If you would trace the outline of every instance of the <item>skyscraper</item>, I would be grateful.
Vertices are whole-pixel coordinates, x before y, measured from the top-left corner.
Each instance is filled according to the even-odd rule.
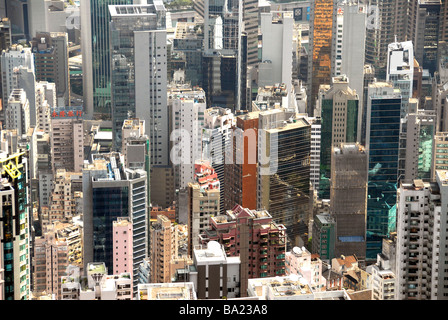
[[[152,5],[113,5],[109,6],[111,20],[110,27],[111,93],[111,104],[112,126],[115,148],[119,148],[121,144],[121,129],[124,121],[128,116],[129,111],[139,118],[145,120],[145,132],[149,135],[151,146],[151,165],[165,165],[169,164],[168,153],[168,144],[169,140],[168,127],[166,57],[165,9],[162,2],[156,0]]]
[[[81,46],[83,61],[83,95],[84,111],[91,119],[96,113],[107,119],[111,119],[111,86],[110,82],[109,25],[110,18],[108,5],[133,4],[133,0],[106,0],[102,1],[86,0],[81,0],[80,5],[81,8],[80,17],[82,27]]]
[[[355,254],[358,259],[362,260],[365,258],[366,246],[366,236],[367,190],[367,154],[362,146],[358,144],[343,143],[340,147],[333,147],[331,158],[331,171],[330,208],[332,216],[335,222],[335,232],[334,253],[335,257],[351,255]]]
[[[413,95],[414,67],[414,49],[412,41],[408,41],[404,42],[395,42],[388,45],[387,63],[386,80],[392,82],[395,88],[401,89],[402,100],[401,117],[404,118],[409,111],[408,108],[409,100]]]
[[[366,39],[366,50],[365,63],[373,66],[375,74],[378,78],[384,79],[386,74],[388,45],[394,42],[395,36],[399,42],[406,41],[406,35],[408,0],[370,0],[368,8]]]
[[[31,42],[35,63],[35,73],[36,81],[45,81],[55,83],[57,92],[58,106],[63,107],[70,105],[70,84],[68,55],[68,38],[67,33],[59,32],[47,32],[45,33],[37,33]]]
[[[262,63],[259,64],[259,73],[258,86],[271,86],[280,83],[285,84],[289,93],[292,87],[292,70],[293,24],[293,12],[271,12],[269,13],[261,13],[261,20],[260,27],[263,41],[262,54]]]
[[[332,46],[333,24],[333,18],[336,14],[337,8],[335,4],[336,0],[315,0],[311,6],[310,37],[309,41],[310,45],[310,57],[308,61],[308,80],[309,84],[308,93],[309,98],[308,103],[308,114],[312,115],[313,108],[317,98],[320,85],[325,84],[330,84],[331,78],[331,64]]]
[[[93,158],[93,163],[83,169],[83,215],[85,223],[84,228],[84,265],[93,262],[104,262],[110,272],[114,274],[113,239],[113,221],[120,217],[127,217],[132,221],[133,237],[133,259],[132,264],[135,289],[138,281],[138,269],[140,264],[148,254],[148,235],[147,172],[141,169],[130,170],[124,167],[120,160],[120,154],[116,153],[100,154]]]
[[[391,83],[376,82],[369,85],[367,109],[366,142],[366,150],[369,154],[368,165],[368,192],[366,241],[367,239],[366,260],[376,259],[376,255],[381,252],[382,239],[395,229],[396,213],[396,203],[398,176],[400,121],[401,95],[399,89],[394,89]]]
[[[204,5],[204,27],[203,72],[203,88],[206,93],[207,101],[207,105],[212,105],[223,107],[229,107],[233,110],[247,109],[243,104],[246,99],[245,93],[247,68],[247,34],[243,34],[243,3],[246,1],[238,0],[205,0]],[[252,27],[251,34],[253,38],[254,31]]]
[[[321,141],[319,195],[320,199],[329,199],[330,193],[331,163],[331,147],[339,147],[341,143],[350,142],[354,143],[360,141],[360,120],[359,97],[356,91],[351,88],[349,80],[345,75],[332,78],[332,82],[331,86],[321,86],[319,94],[318,107],[320,109],[321,125]]]
[[[0,287],[1,291],[0,296],[5,300],[26,300],[30,299],[31,286],[31,256],[30,252],[31,248],[31,225],[29,211],[30,196],[28,170],[28,160],[24,152],[20,152],[9,153],[6,151],[2,151],[3,156],[0,162],[1,166],[0,199],[0,204],[1,208],[0,215],[1,240],[0,245],[0,249],[2,253],[0,264],[2,267],[0,270],[0,276],[2,280]]]
[[[355,2],[346,2],[338,8],[338,14],[336,20],[336,24],[333,29],[333,36],[332,45],[333,49],[332,60],[332,77],[346,75],[350,80],[350,87],[355,90],[359,97],[359,109],[362,110],[363,100],[363,89],[364,73],[360,71],[363,70],[365,61],[365,51],[367,16],[367,5]]]
[[[305,117],[278,109],[260,112],[258,130],[258,168],[257,209],[267,209],[275,222],[286,226],[289,239],[294,245],[299,242],[299,238],[307,238],[311,199],[310,194],[310,161],[311,139],[311,126]]]
[[[417,0],[409,2],[409,13],[407,35],[408,40],[412,41],[414,45],[415,56],[420,65],[422,65],[423,69],[428,69],[428,70],[432,76],[437,69],[437,51],[439,39],[440,27],[440,22],[443,17],[442,6],[442,0]]]

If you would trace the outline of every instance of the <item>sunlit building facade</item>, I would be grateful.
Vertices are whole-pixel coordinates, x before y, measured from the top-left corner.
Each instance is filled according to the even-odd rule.
[[[308,77],[310,85],[308,90],[310,98],[309,97],[308,114],[312,114],[313,106],[317,97],[319,88],[321,84],[330,84],[331,76],[331,61],[332,49],[333,27],[333,17],[336,13],[336,5],[334,4],[335,0],[315,0],[313,5],[311,7],[310,35],[309,44],[310,42],[310,55],[308,69]]]

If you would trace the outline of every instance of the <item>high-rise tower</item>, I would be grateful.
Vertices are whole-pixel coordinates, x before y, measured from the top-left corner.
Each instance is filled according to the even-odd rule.
[[[312,115],[313,107],[317,98],[320,85],[325,84],[330,84],[331,78],[331,62],[332,46],[333,24],[333,17],[336,13],[336,9],[335,0],[315,0],[311,6],[310,37],[309,41],[310,45],[310,54],[308,66],[308,76],[309,86],[308,90],[309,94],[308,107],[308,114]]]
[[[81,46],[83,61],[83,94],[84,112],[91,118],[96,114],[107,119],[111,118],[111,99],[109,40],[109,25],[110,17],[108,5],[133,4],[133,0],[106,0],[102,1],[86,0],[81,0],[80,7],[81,8],[80,17],[82,27]]]

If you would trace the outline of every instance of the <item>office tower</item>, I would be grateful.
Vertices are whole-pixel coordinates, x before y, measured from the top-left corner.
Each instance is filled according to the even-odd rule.
[[[51,127],[51,116],[52,112],[51,107],[49,101],[52,97],[56,98],[55,94],[55,87],[54,83],[40,82],[35,85],[35,97],[36,119],[36,129],[50,136],[52,130]]]
[[[7,101],[14,87],[14,78],[13,73],[14,69],[21,66],[24,68],[30,69],[34,73],[34,56],[32,53],[30,48],[25,48],[20,45],[13,44],[8,50],[2,52],[1,62],[2,78],[2,101]]]
[[[436,128],[437,132],[448,132],[448,114],[447,110],[448,102],[448,87],[445,81],[439,83],[436,81],[434,81],[432,91],[432,99],[433,107],[436,112],[437,116],[437,123]]]
[[[447,65],[448,57],[448,42],[446,41],[439,41],[437,51],[438,49],[437,60],[437,69],[435,73],[434,74],[434,78],[435,82],[439,84],[443,82],[446,82],[448,78],[448,63]]]
[[[390,81],[394,86],[396,88],[400,89],[402,96],[402,108],[400,114],[402,119],[410,112],[408,109],[409,99],[413,97],[414,67],[414,53],[412,41],[408,41],[404,42],[395,42],[388,45],[387,64],[386,81]]]
[[[366,48],[365,63],[371,65],[374,69],[377,78],[384,79],[386,75],[388,45],[394,42],[396,37],[397,41],[401,42],[406,40],[406,29],[408,17],[407,14],[408,4],[408,0],[370,0],[368,8],[368,12],[366,38]]]
[[[165,19],[165,9],[161,1],[154,1],[154,4],[146,5],[113,5],[109,6],[111,20],[110,25],[110,50],[111,68],[110,72],[111,90],[111,109],[114,145],[117,150],[121,145],[121,128],[130,111],[138,118],[145,120],[145,132],[149,135],[151,146],[151,165],[169,165],[169,154],[168,145],[169,141],[167,99],[167,85],[166,65],[167,61]]]
[[[359,96],[359,106],[361,110],[363,99],[363,87],[364,73],[359,71],[364,69],[365,57],[366,25],[367,25],[367,5],[353,2],[346,2],[338,8],[338,13],[334,28],[332,44],[333,48],[332,61],[332,77],[346,75],[350,80],[351,87],[355,90]]]
[[[225,210],[230,210],[237,204],[254,211],[257,207],[257,159],[258,155],[257,148],[258,139],[257,135],[258,129],[258,111],[254,111],[236,117],[236,125],[233,129],[233,141],[231,153],[232,154],[231,163],[226,162],[224,169],[224,177],[225,181],[224,188],[224,204]]]
[[[174,142],[171,151],[171,162],[173,163],[176,177],[176,189],[186,188],[189,182],[194,182],[194,165],[196,161],[202,159],[202,129],[205,123],[204,116],[206,109],[206,103],[205,92],[200,88],[190,89],[192,88],[170,88],[168,92],[168,97],[171,116],[171,129],[172,135],[170,139]]]
[[[308,93],[309,97],[307,110],[309,115],[313,114],[313,108],[317,98],[320,85],[325,84],[330,84],[331,78],[331,62],[332,46],[333,24],[333,18],[336,14],[337,10],[334,0],[315,0],[311,7],[310,20],[309,43],[310,47],[309,51],[308,70]]]
[[[133,248],[132,244],[133,240],[133,234],[132,221],[130,221],[128,217],[117,217],[117,220],[113,222],[112,232],[113,236],[113,242],[114,274],[117,275],[124,273],[129,273],[132,279],[133,277],[133,267],[132,263],[133,257]]]
[[[439,41],[448,41],[448,27],[447,23],[448,17],[448,5],[446,1],[441,1],[440,19],[439,28]]]
[[[446,224],[447,220],[446,209],[447,193],[446,170],[437,170],[436,179],[429,182],[425,182],[416,179],[402,182],[398,191],[397,214],[396,275],[397,280],[395,289],[396,299],[401,300],[445,300],[448,294],[446,287],[446,272],[445,265],[447,260],[446,255]]]
[[[360,121],[359,98],[358,93],[351,88],[349,79],[344,75],[332,78],[332,82],[331,86],[323,86],[320,88],[317,113],[321,118],[321,141],[320,168],[319,197],[322,199],[329,199],[330,194],[331,162],[331,148],[340,146],[341,143],[352,142],[358,142],[360,139],[360,129],[361,125]]]
[[[48,232],[45,232],[42,236],[36,237],[33,250],[34,250],[34,255],[33,268],[35,273],[34,280],[34,288],[33,293],[40,293],[44,291],[48,294],[54,295],[55,300],[61,300],[61,277],[66,275],[67,268],[69,264],[68,257],[68,243],[66,239],[58,237],[55,231],[52,230]]]
[[[272,12],[268,13],[262,13],[260,25],[263,45],[261,62],[258,66],[259,72],[258,86],[263,86],[274,85],[278,83],[282,83],[286,85],[288,93],[292,88],[292,63],[293,41],[293,12]]]
[[[260,112],[258,130],[258,167],[257,208],[267,210],[273,218],[276,223],[286,225],[289,239],[293,244],[300,242],[300,237],[305,242],[307,241],[309,214],[312,201],[310,186],[310,161],[311,139],[311,125],[304,117],[278,109]]]
[[[160,206],[164,208],[167,208],[173,205],[173,201],[175,201],[175,181],[174,170],[171,165],[160,167],[151,167],[150,174],[151,187],[150,185],[151,200],[152,206]]]
[[[314,191],[317,192],[319,191],[320,174],[320,165],[321,143],[321,132],[322,128],[321,123],[321,118],[309,118],[309,122],[311,123],[311,143],[310,166],[310,180]]]
[[[6,50],[10,47],[12,43],[11,36],[11,24],[9,18],[3,16],[3,18],[1,18],[0,29],[0,47],[1,51]]]
[[[256,0],[247,0],[243,2],[243,18],[244,30],[247,35],[247,67],[258,65],[258,50],[259,52],[258,43],[258,31],[259,7],[259,2]]]
[[[434,157],[432,171],[432,179],[435,179],[435,174],[437,170],[448,170],[448,160],[446,160],[446,153],[448,153],[448,132],[437,132],[434,136]]]
[[[360,144],[365,145],[366,130],[367,112],[368,90],[369,84],[375,82],[376,80],[375,76],[375,72],[373,66],[371,65],[366,64],[363,69],[364,76],[363,85],[363,93],[362,112],[361,131],[361,135]]]
[[[199,244],[199,235],[209,228],[209,218],[212,216],[218,215],[220,211],[220,181],[213,167],[207,162],[200,163],[195,164],[195,181],[188,184],[188,234],[188,254],[191,255],[195,246]]]
[[[5,300],[29,300],[31,288],[31,259],[30,255],[31,245],[31,225],[29,208],[30,196],[28,170],[28,160],[25,152],[19,150],[16,152],[11,153],[2,149],[3,158],[0,161],[2,165],[0,186],[1,206],[1,241],[0,245],[2,254],[0,259],[0,277],[2,281],[0,288],[2,291],[0,295]]]
[[[329,213],[315,214],[312,229],[312,247],[311,252],[315,253],[319,255],[320,259],[327,261],[331,261],[335,256],[334,252],[335,244],[335,222],[332,216]]]
[[[237,204],[232,210],[228,210],[225,215],[220,215],[210,218],[210,228],[200,235],[202,244],[208,243],[215,240],[225,247],[223,249],[227,256],[239,256],[241,262],[240,283],[240,292],[242,296],[246,296],[247,288],[247,280],[252,278],[278,276],[285,275],[286,229],[284,225],[275,223],[273,218],[267,210],[250,210]]]
[[[414,67],[413,78],[414,76],[413,83],[413,87],[412,85],[413,90],[412,94],[412,98],[420,98],[424,95],[422,94],[423,76],[423,69],[414,57]]]
[[[331,157],[331,176],[330,199],[330,211],[335,223],[335,232],[334,253],[335,257],[351,255],[355,255],[359,260],[364,260],[366,249],[366,230],[367,196],[367,154],[363,146],[356,144],[344,143],[337,147],[333,147]]]
[[[1,19],[0,26],[0,51],[3,52],[3,50],[7,50],[11,45],[11,27],[9,19],[5,17]],[[3,97],[2,90],[3,87],[1,83],[2,79],[2,77],[0,77],[0,97]],[[0,65],[0,73],[1,71],[1,63]]]
[[[202,160],[208,161],[217,174],[220,184],[220,208],[222,215],[225,211],[224,197],[225,195],[225,166],[231,158],[232,129],[236,121],[234,115],[229,108],[214,107],[210,107],[204,111],[204,126],[202,132]]]
[[[80,22],[82,26],[81,33],[81,40],[83,80],[83,94],[84,112],[91,118],[96,114],[102,115],[105,119],[111,119],[111,93],[109,39],[109,26],[110,18],[108,5],[132,4],[132,0],[109,0],[100,2],[91,0],[81,0],[80,5]]]
[[[145,133],[145,121],[137,118],[127,119],[123,122],[122,131],[122,144],[121,148],[124,159],[124,167],[131,169],[142,169],[149,173],[150,171],[150,144],[148,136]],[[148,206],[151,204],[151,188],[147,188],[148,194],[147,198]],[[147,176],[147,185],[150,186],[150,173]]]
[[[53,117],[51,121],[52,131],[50,136],[51,142],[52,171],[53,169],[54,174],[59,167],[71,172],[81,172],[84,164],[84,147],[83,122],[81,118],[76,116],[74,117]]]
[[[65,32],[72,26],[69,24],[73,24],[76,22],[67,21],[72,13],[68,8],[72,9],[64,0],[35,0],[28,2],[28,7],[29,13],[28,17],[29,35],[32,40],[39,32]],[[78,28],[80,26],[73,26]]]
[[[5,0],[5,7],[4,16],[8,17],[10,21],[11,25],[11,30],[12,42],[16,42],[19,40],[29,40],[29,24],[28,18],[29,10],[27,1],[15,0]]]
[[[132,170],[124,167],[120,159],[121,155],[116,153],[93,155],[93,163],[83,168],[83,196],[84,242],[84,264],[104,261],[110,272],[114,274],[113,254],[113,236],[112,232],[113,222],[119,217],[127,217],[132,221],[133,235],[133,259],[132,263],[133,273],[133,283],[136,291],[138,270],[141,261],[148,255],[148,236],[147,173],[141,169]]]
[[[19,136],[27,133],[30,126],[30,121],[29,114],[30,116],[29,103],[25,91],[22,89],[14,89],[11,93],[6,105],[5,110],[5,129],[10,130],[16,129]]]
[[[427,69],[432,76],[437,69],[437,50],[439,38],[439,32],[441,17],[443,17],[443,13],[441,11],[442,1],[438,0],[419,0],[409,2],[409,13],[407,35],[408,40],[412,41],[414,46],[415,57],[423,69]]]
[[[401,95],[398,89],[394,89],[390,83],[376,82],[369,85],[367,109],[366,140],[366,150],[369,155],[368,164],[368,185],[367,222],[366,237],[367,241],[366,260],[376,259],[376,254],[381,252],[382,238],[395,230],[396,208],[396,197],[398,177],[400,121]]]
[[[244,6],[246,1],[238,0],[206,0],[204,3],[204,33],[203,66],[203,81],[202,85],[207,97],[207,105],[213,105],[223,107],[230,107],[233,111],[246,109],[244,102],[246,98],[247,54],[247,33],[243,33]],[[251,25],[250,31],[253,43],[255,31]],[[254,0],[248,1],[247,5],[254,6]],[[252,20],[256,16],[250,15]]]
[[[68,37],[67,33],[57,32],[38,32],[31,42],[32,50],[34,55],[35,67],[35,75],[36,81],[45,81],[53,83],[56,85],[57,105],[63,107],[70,106],[70,82],[68,56]]]
[[[150,230],[151,248],[150,246],[151,276],[150,283],[167,283],[171,282],[171,274],[170,265],[171,259],[178,257],[178,229],[165,215],[159,214],[155,222],[151,224]]]
[[[196,22],[179,22],[176,25],[172,48],[173,52],[181,52],[185,57],[185,82],[190,82],[192,86],[202,86],[202,50],[204,34],[203,33],[203,24]]]
[[[36,100],[37,96],[36,87],[36,82],[34,72],[35,70],[20,66],[13,69],[12,76],[11,90],[18,89],[24,90],[26,94],[27,98],[29,102],[29,110],[30,126],[35,127],[37,123],[37,115]]]
[[[402,119],[402,132],[400,140],[399,169],[399,175],[400,179],[430,179],[433,175],[432,169],[434,156],[434,137],[436,134],[435,128],[436,124],[436,113],[432,110],[417,110],[407,115],[405,119]],[[417,99],[409,99],[411,103]]]

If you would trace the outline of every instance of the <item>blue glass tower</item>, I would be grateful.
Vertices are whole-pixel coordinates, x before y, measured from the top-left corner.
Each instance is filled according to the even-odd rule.
[[[368,190],[367,213],[366,242],[367,246],[366,255],[366,260],[375,260],[376,256],[382,249],[382,239],[396,229],[396,208],[399,155],[400,111],[402,97],[400,91],[389,84],[380,82],[371,84],[369,87],[367,113],[366,148],[368,152]]]

